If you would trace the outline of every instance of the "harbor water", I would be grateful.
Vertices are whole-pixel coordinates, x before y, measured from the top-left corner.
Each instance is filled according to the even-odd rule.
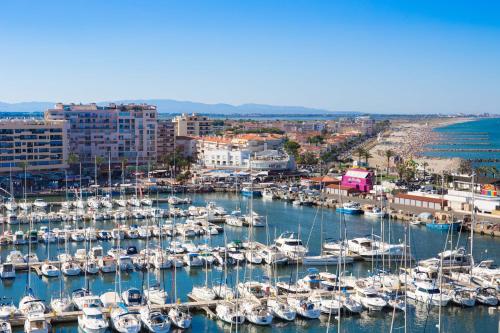
[[[253,209],[259,214],[267,217],[268,228],[252,228],[254,239],[267,245],[283,232],[292,231],[300,233],[300,237],[308,246],[311,254],[319,254],[322,240],[328,238],[339,239],[342,225],[347,238],[380,234],[381,221],[361,216],[348,215],[343,217],[333,210],[315,207],[295,206],[288,202],[259,199],[253,199]],[[237,329],[241,332],[270,332],[278,329],[283,332],[391,332],[404,332],[404,314],[398,311],[393,318],[392,311],[383,311],[375,314],[366,312],[356,316],[342,316],[339,321],[333,318],[328,326],[328,316],[322,316],[320,320],[297,320],[287,323],[275,320],[271,327],[258,327],[248,323]],[[451,305],[442,309],[442,332],[493,332],[497,330],[500,312],[480,305],[467,309]],[[206,275],[203,267],[185,268],[169,269],[159,272],[152,270],[150,276],[151,283],[158,282],[165,287],[173,303],[174,283],[177,288],[177,298],[187,302],[187,295],[194,285],[204,284]],[[416,260],[434,257],[446,247],[447,234],[429,230],[422,226],[409,226],[411,253]],[[32,288],[37,296],[48,303],[52,297],[57,297],[61,290],[67,295],[73,290],[85,286],[84,276],[60,278],[47,279],[32,272],[30,277]],[[251,275],[253,279],[265,279],[271,277],[287,281],[302,277],[307,268],[295,265],[281,267],[275,272],[269,271],[269,266],[248,264],[239,268],[239,282]],[[437,332],[438,308],[429,308],[425,305],[412,303],[407,318],[408,332]],[[240,208],[245,213],[250,200],[233,194],[212,193],[192,195],[193,205],[203,206],[212,201],[230,211]],[[474,235],[474,256],[477,261],[488,259],[500,260],[500,241],[488,236]],[[192,239],[196,243],[208,243],[214,247],[235,240],[248,240],[249,229],[224,225],[225,232],[217,235]],[[17,305],[24,292],[27,284],[27,272],[18,272],[16,279],[2,281],[0,285],[0,295],[11,298]],[[194,313],[191,331],[196,332],[229,332],[235,329],[201,313]],[[96,294],[115,289],[115,274],[98,274],[87,278],[91,289]],[[64,244],[49,244],[39,243],[31,246],[42,262],[48,255],[52,260],[65,251]],[[147,273],[135,271],[122,274],[121,290],[133,287],[141,288],[146,285]],[[401,222],[385,220],[385,241],[403,242],[404,226]],[[347,266],[350,273],[356,276],[368,276],[381,267],[380,263],[357,262]],[[113,221],[77,222],[75,227],[91,227],[110,229],[116,225]],[[219,268],[208,268],[208,284],[214,284],[223,279],[223,271]],[[469,249],[469,234],[455,233],[449,241]],[[0,251],[3,262],[8,253],[15,248],[26,254],[29,245],[3,246]],[[78,332],[77,323],[53,326],[56,332]],[[133,244],[140,250],[145,247],[145,240],[125,240],[120,241],[123,248]],[[236,267],[230,267],[227,281],[234,286],[236,279]],[[84,243],[70,242],[69,253],[74,254],[76,249],[84,247]],[[97,241],[106,251],[116,244],[112,241]],[[28,227],[24,225],[3,226],[14,231],[20,228],[26,231]],[[320,271],[329,270],[335,272],[336,266],[317,267]],[[118,223],[146,224],[145,220]],[[63,228],[63,222],[49,226]],[[150,239],[151,246],[158,243],[157,239]],[[160,204],[160,208],[168,208],[166,204]],[[19,333],[23,328],[16,328]]]

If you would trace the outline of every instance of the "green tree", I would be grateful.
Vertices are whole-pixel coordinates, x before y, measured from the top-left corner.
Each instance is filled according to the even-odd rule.
[[[387,173],[386,171],[387,176],[389,175],[390,165],[390,159],[395,156],[395,152],[390,149],[387,150],[386,149],[384,153],[387,161]]]
[[[67,162],[72,170],[74,171],[76,170],[76,166],[79,164],[80,160],[79,156],[78,155],[74,153],[70,153],[68,157]]]
[[[423,163],[421,164],[423,168],[423,175],[425,179],[426,173],[426,169],[429,165],[428,162],[424,161],[425,162],[421,162]]]
[[[290,155],[295,157],[296,159],[298,156],[298,152],[300,148],[300,144],[294,141],[289,140],[284,143],[284,148],[286,152]]]
[[[316,136],[309,137],[307,140],[309,144],[319,145],[324,143],[324,137],[320,135],[316,135]]]
[[[305,152],[305,153],[300,155],[297,160],[297,163],[301,165],[314,165],[318,164],[318,160],[315,155],[311,152]]]

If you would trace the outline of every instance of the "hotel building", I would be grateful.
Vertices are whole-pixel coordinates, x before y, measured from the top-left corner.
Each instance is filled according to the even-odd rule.
[[[283,137],[279,135],[269,134],[245,134],[232,137],[203,137],[197,139],[197,156],[198,162],[202,167],[213,168],[252,169],[256,170],[277,171],[289,170],[294,168],[294,162],[282,149]]]
[[[112,103],[106,106],[99,106],[94,103],[90,104],[63,104],[59,103],[52,109],[48,109],[45,113],[45,120],[66,120],[68,124],[68,130],[69,150],[78,155],[82,163],[89,164],[94,163],[94,157],[99,156],[107,159],[109,155],[112,163],[118,163],[125,159],[130,163],[137,161],[142,164],[156,160],[157,128],[157,111],[156,106],[144,104],[134,104],[120,105]]]
[[[11,171],[22,171],[26,165],[26,171],[39,171],[58,170],[67,168],[68,149],[67,132],[67,122],[59,120],[10,119],[2,119],[0,122],[0,173],[7,173]]]
[[[201,116],[194,113],[190,115],[184,114],[175,117],[172,121],[174,123],[175,131],[175,136],[204,136],[208,135],[213,134],[214,130],[213,125],[213,120],[205,116]]]
[[[163,119],[158,121],[158,126],[157,131],[158,129],[157,142],[157,157],[159,160],[162,156],[170,154],[174,152],[175,140],[175,128],[174,124],[171,119]]]

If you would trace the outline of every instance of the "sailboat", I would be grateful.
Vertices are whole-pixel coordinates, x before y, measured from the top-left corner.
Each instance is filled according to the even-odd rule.
[[[47,258],[45,262],[41,265],[40,269],[43,276],[51,278],[52,277],[59,277],[60,275],[60,269],[55,265],[50,262],[50,242],[47,242]]]
[[[46,309],[44,302],[36,297],[35,296],[31,287],[31,274],[26,274],[27,278],[26,291],[24,296],[20,300],[18,308],[21,313],[26,316],[32,315],[43,314]],[[31,242],[29,242],[28,247],[28,257],[30,257],[31,249]],[[30,266],[31,262],[30,259],[27,263],[28,272],[30,272]],[[33,221],[30,214],[30,228]]]
[[[144,292],[144,297],[147,304],[165,305],[168,296],[166,291],[162,289],[160,285],[150,286],[150,266],[152,262],[148,261],[151,255],[150,251],[149,242],[150,232],[146,232],[146,246],[144,255],[146,260],[145,264],[146,270],[147,286]],[[154,252],[153,266],[157,268],[164,268],[163,263],[167,258],[162,248],[161,231],[160,236],[159,242],[160,246],[159,250]],[[146,230],[149,230],[149,219],[147,219],[146,224]]]
[[[64,278],[60,277],[59,292],[59,297],[57,298],[52,298],[51,302],[50,303],[50,307],[57,313],[62,313],[68,311],[73,307],[73,303],[69,297],[64,297],[63,294],[63,279]]]
[[[113,329],[121,333],[138,333],[141,328],[141,323],[136,314],[130,312],[126,306],[121,303],[119,303],[111,310],[110,314],[111,322]]]
[[[145,305],[140,309],[139,313],[140,319],[147,331],[154,333],[165,333],[169,332],[171,325],[170,321],[168,316],[164,315],[161,311],[151,309],[149,305]]]

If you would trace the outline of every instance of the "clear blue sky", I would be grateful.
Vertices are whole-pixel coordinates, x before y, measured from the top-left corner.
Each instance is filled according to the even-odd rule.
[[[500,3],[496,1],[358,1],[352,0],[308,1],[234,1],[156,1],[98,0],[42,1],[2,0],[0,6],[0,101],[49,101],[80,102],[141,98],[166,98],[212,103],[264,103],[280,105],[299,105],[337,110],[414,113],[439,112],[500,112]]]

